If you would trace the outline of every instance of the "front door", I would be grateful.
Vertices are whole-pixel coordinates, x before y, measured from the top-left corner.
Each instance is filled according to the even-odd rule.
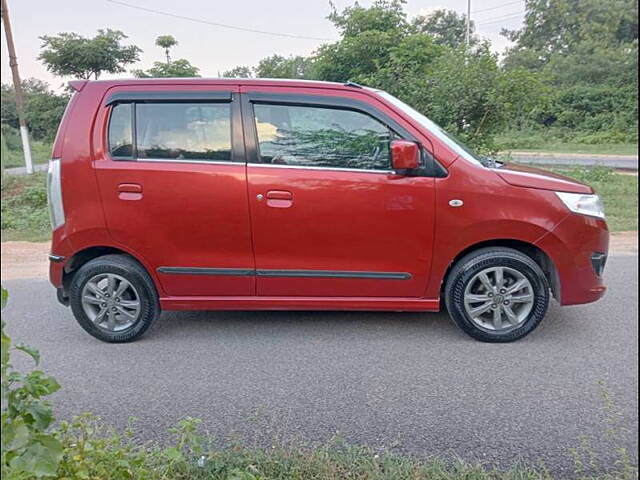
[[[257,294],[261,296],[356,297],[420,297],[424,294],[431,261],[434,221],[434,179],[424,176],[401,176],[391,170],[390,141],[395,138],[411,138],[399,123],[373,108],[363,95],[363,100],[304,95],[280,95],[271,93],[249,92],[243,95],[243,117],[248,156],[247,175],[256,267]]]
[[[119,87],[109,92],[99,118],[104,126],[100,145],[94,162],[108,228],[115,242],[144,259],[153,267],[163,289],[170,296],[254,295],[255,291],[254,267],[247,197],[246,176],[240,114],[236,99],[238,89],[227,86],[199,86],[186,92],[178,87]]]

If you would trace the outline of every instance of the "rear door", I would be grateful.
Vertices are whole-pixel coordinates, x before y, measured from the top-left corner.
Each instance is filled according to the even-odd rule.
[[[98,118],[97,146],[94,163],[108,227],[115,242],[145,259],[155,269],[163,289],[170,296],[255,295],[254,264],[251,242],[243,142],[237,87],[197,85],[188,87],[148,86],[117,87],[108,91]]]
[[[247,172],[257,278],[257,294],[262,296],[353,297],[420,297],[424,294],[432,253],[434,218],[434,179],[426,176],[402,176],[391,170],[390,141],[396,138],[416,139],[384,105],[363,94],[316,89],[305,89],[303,94],[281,93],[277,88],[243,87],[243,115],[248,163]]]

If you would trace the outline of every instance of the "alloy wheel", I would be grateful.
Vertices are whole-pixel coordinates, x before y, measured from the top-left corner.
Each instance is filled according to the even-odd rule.
[[[467,315],[476,325],[484,330],[494,332],[506,332],[516,328],[524,323],[534,306],[535,296],[532,284],[520,271],[507,267],[491,267],[478,272],[468,283],[464,293],[464,305]]]

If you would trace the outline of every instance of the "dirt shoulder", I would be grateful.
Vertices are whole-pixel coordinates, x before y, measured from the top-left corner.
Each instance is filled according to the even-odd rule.
[[[6,241],[1,243],[1,277],[3,281],[21,278],[37,278],[44,279],[48,278],[48,265],[49,242]],[[619,232],[611,235],[611,254],[638,254],[638,232]]]
[[[20,278],[48,278],[48,258],[50,242],[7,241],[1,243],[1,275],[2,281]]]

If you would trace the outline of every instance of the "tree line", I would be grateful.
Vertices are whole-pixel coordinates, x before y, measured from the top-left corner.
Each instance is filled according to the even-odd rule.
[[[526,0],[525,21],[520,29],[501,32],[514,43],[502,56],[492,51],[490,43],[478,37],[473,24],[470,45],[465,44],[465,16],[452,11],[440,10],[425,16],[409,18],[404,9],[404,0],[377,0],[368,8],[356,4],[338,11],[334,6],[329,18],[341,35],[338,41],[322,45],[310,56],[268,56],[254,66],[240,66],[223,73],[223,77],[296,78],[342,82],[351,81],[386,90],[414,107],[476,148],[489,152],[496,149],[495,136],[503,132],[535,131],[591,143],[637,142],[638,120],[638,0]],[[126,38],[122,32],[106,29],[90,39],[71,33],[43,37],[40,59],[49,71],[61,77],[98,78],[102,72],[120,73],[140,58],[141,50],[136,46],[122,44]],[[66,95],[55,94],[42,81],[26,80],[27,116],[35,138],[51,139],[66,102]],[[157,62],[148,70],[132,70],[136,77],[199,77],[199,69],[185,59],[171,59],[170,49],[178,43],[172,36],[159,36],[155,44],[164,50],[166,61]],[[2,123],[17,126],[10,86],[2,84]]]

